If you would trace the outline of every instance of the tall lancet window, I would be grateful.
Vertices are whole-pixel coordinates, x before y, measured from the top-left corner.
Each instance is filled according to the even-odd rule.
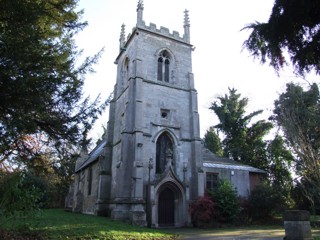
[[[164,50],[159,54],[158,61],[158,74],[157,78],[160,82],[161,81],[169,82],[170,74],[169,75],[170,69],[170,56],[168,52]]]
[[[128,79],[129,73],[128,75],[129,69],[129,59],[127,58],[125,58],[123,68],[123,81],[127,81]]]
[[[172,163],[173,159],[173,144],[171,139],[168,135],[167,133],[162,133],[159,137],[157,141],[156,148],[156,173],[159,174],[163,173],[165,169],[169,167]]]

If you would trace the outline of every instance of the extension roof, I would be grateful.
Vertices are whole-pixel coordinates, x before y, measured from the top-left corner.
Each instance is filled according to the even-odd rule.
[[[243,170],[251,172],[262,173],[266,173],[266,171],[247,165],[241,163],[225,157],[220,157],[213,153],[208,149],[204,147],[202,147],[202,149],[203,167],[212,168],[228,169],[233,170]]]
[[[106,146],[107,140],[105,139],[103,139],[90,153],[88,157],[75,171],[77,172],[83,169],[94,162],[96,162],[99,158],[99,156],[101,156],[103,152],[104,147]]]

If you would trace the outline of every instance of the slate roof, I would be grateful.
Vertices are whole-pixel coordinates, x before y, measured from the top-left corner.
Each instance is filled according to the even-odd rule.
[[[215,154],[210,151],[209,149],[202,147],[202,149],[203,167],[212,168],[218,168],[236,170],[245,170],[251,172],[262,173],[266,173],[265,171],[251,166],[240,163],[228,158],[223,157],[219,157]]]
[[[251,172],[262,173],[266,173],[265,171],[254,167],[240,163],[228,158],[223,157],[219,157],[208,149],[204,147],[202,147],[202,149],[203,167],[210,168],[215,168],[235,170],[245,170]],[[106,139],[103,139],[90,153],[90,154],[86,160],[76,169],[76,173],[92,163],[98,160],[99,156],[102,155],[104,147],[106,146]]]
[[[102,155],[103,150],[106,145],[107,141],[106,139],[103,139],[90,153],[88,157],[76,170],[76,172],[77,172],[94,162],[98,160],[99,156]]]

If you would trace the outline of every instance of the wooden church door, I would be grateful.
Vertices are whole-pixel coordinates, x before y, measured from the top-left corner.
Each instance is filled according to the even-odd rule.
[[[159,226],[174,226],[174,193],[170,188],[166,188],[159,194],[158,209],[158,222]]]

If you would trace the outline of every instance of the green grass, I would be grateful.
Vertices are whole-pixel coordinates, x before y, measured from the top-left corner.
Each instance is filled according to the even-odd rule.
[[[0,229],[13,230],[17,231],[22,226],[28,226],[28,233],[36,232],[40,235],[45,237],[45,239],[95,239],[112,240],[133,239],[137,240],[152,239],[156,240],[169,239],[178,239],[178,236],[159,230],[147,228],[137,227],[118,221],[109,220],[109,218],[86,215],[68,212],[66,212],[60,209],[50,209],[42,211],[41,215],[33,220],[17,221],[12,222],[6,221],[6,225],[1,225]]]
[[[137,227],[118,221],[114,221],[104,217],[100,217],[67,212],[60,209],[50,209],[48,210],[43,210],[38,218],[19,220],[15,219],[10,221],[7,219],[0,219],[0,239],[17,239],[21,240],[28,239],[54,239],[87,240],[91,239],[112,240],[168,240],[179,239],[183,236],[225,237],[230,236],[246,236],[250,234],[258,239],[264,237],[284,237],[284,230],[283,226],[266,226],[254,225],[238,228],[237,227],[208,229],[186,228],[163,231],[156,229]],[[320,229],[316,228],[312,230],[314,240],[320,240]],[[4,229],[13,231],[3,231]],[[318,216],[312,219],[318,219]]]

